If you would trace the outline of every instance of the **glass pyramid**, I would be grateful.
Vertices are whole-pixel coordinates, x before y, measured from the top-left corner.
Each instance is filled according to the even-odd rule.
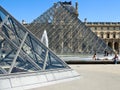
[[[8,74],[20,72],[28,72],[41,71],[55,69],[59,69],[70,68],[68,65],[59,58],[48,48],[44,45],[28,30],[24,27],[15,19],[7,12],[1,7],[0,8],[0,56],[1,54],[0,63],[0,74]]]
[[[106,50],[111,51],[112,53],[112,49],[105,44],[105,42],[94,33],[78,18],[78,14],[76,9],[70,4],[72,3],[62,2],[57,2],[50,8],[48,10],[38,17],[31,23],[26,27],[32,32],[40,39],[41,39],[42,34],[44,30],[47,30],[48,38],[49,42],[49,46],[52,50],[58,54],[76,53],[81,53],[81,54],[85,53],[88,54],[92,54],[96,52],[97,53],[102,53]]]
[[[22,90],[29,89],[42,86],[48,85],[52,83],[56,83],[63,80],[64,81],[68,79],[69,80],[77,79],[79,78],[79,74],[68,66],[67,64],[58,57],[47,47],[35,36],[27,29],[22,25],[12,16],[5,10],[0,6],[0,90]]]

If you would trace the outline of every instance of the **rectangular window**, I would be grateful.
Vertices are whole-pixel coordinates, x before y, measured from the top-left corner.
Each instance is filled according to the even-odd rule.
[[[117,35],[113,34],[113,38],[116,38],[116,36]]]
[[[97,27],[95,27],[95,30],[97,30]]]
[[[117,28],[113,27],[113,31],[114,30]]]
[[[115,27],[116,30],[119,30],[119,27]]]
[[[107,35],[107,38],[109,38],[110,34],[109,36],[109,32]]]

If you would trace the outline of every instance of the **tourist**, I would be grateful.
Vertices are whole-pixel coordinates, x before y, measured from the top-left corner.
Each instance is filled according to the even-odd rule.
[[[96,56],[96,52],[93,56],[93,60],[97,60]]]
[[[117,64],[118,56],[117,52],[115,52],[115,55],[113,59],[114,60],[114,64]]]
[[[104,51],[104,56],[107,56],[107,50]]]

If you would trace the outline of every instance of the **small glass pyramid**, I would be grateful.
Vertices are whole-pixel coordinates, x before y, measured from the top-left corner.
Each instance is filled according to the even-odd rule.
[[[10,15],[5,11],[1,7],[0,16],[0,24],[1,28],[0,29],[1,30],[0,37],[0,46],[1,58],[0,63],[1,67],[4,66],[4,68],[0,68],[7,73],[12,73],[28,71],[29,72],[41,70],[51,69],[58,68],[69,68],[68,65],[61,60],[48,48],[40,42],[37,38],[18,22]],[[2,71],[1,73],[3,73]]]
[[[59,80],[77,77],[79,76],[79,74],[73,70],[63,61],[58,57],[47,47],[35,36],[28,30],[22,25],[13,17],[5,10],[0,6],[0,90],[22,90],[40,86],[50,82]]]

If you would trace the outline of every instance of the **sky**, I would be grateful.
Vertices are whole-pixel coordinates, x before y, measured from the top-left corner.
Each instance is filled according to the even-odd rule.
[[[61,1],[65,2],[63,1],[72,1],[72,5],[75,6],[75,2],[77,1],[79,6],[78,5],[79,19],[83,21],[84,21],[85,18],[87,18],[87,21],[90,22],[120,22],[120,0],[0,0],[0,5],[5,9],[14,17],[19,21],[22,22],[20,21],[24,20],[28,23],[32,22],[32,21],[43,13],[51,7],[52,7],[52,5],[56,2]]]

